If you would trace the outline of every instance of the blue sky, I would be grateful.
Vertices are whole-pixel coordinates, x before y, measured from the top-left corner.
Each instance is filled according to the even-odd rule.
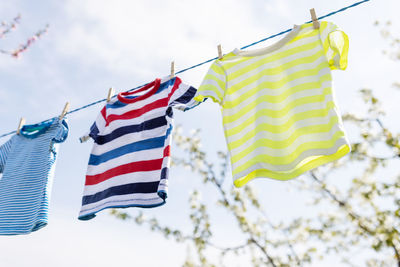
[[[22,16],[21,26],[4,40],[0,40],[0,49],[13,48],[46,24],[50,24],[49,32],[18,60],[0,54],[0,134],[16,129],[20,117],[25,117],[28,123],[34,123],[59,114],[67,100],[75,108],[105,97],[111,85],[119,92],[169,74],[170,62],[174,59],[177,70],[190,66],[217,55],[216,45],[221,43],[225,54],[234,49],[309,20],[309,8],[314,7],[319,16],[351,3],[343,0],[331,1],[286,1],[270,0],[234,1],[222,0],[185,1],[179,0],[157,1],[39,1],[0,1],[0,20],[10,21],[19,12]],[[107,266],[111,264],[121,266],[178,266],[184,261],[187,245],[178,245],[133,224],[116,220],[105,212],[89,222],[77,221],[87,163],[92,143],[79,143],[78,138],[87,131],[102,106],[97,105],[69,116],[70,134],[67,141],[61,145],[53,187],[49,226],[28,236],[0,237],[0,266]],[[387,46],[380,36],[379,31],[373,24],[375,20],[393,20],[393,28],[400,25],[397,11],[400,5],[396,0],[379,1],[375,0],[329,18],[350,36],[349,68],[343,72],[334,72],[334,83],[340,111],[362,112],[363,108],[358,89],[365,87],[373,89],[375,94],[382,99],[390,118],[399,113],[398,97],[400,93],[391,87],[399,72],[399,66],[382,55],[381,50]],[[187,228],[188,217],[183,211],[187,210],[189,190],[199,185],[205,199],[215,199],[216,195],[212,188],[200,186],[199,178],[184,169],[172,168],[169,197],[166,206],[144,211],[149,216],[157,216],[163,222]],[[278,221],[312,211],[306,205],[307,197],[306,193],[288,194],[291,183],[259,178],[251,183],[258,188],[260,197],[272,220]],[[200,128],[204,147],[212,157],[217,150],[226,150],[219,107],[210,101],[189,112],[175,112],[175,123],[182,125],[184,133]],[[183,73],[180,77],[187,83],[198,87],[209,65]],[[216,215],[215,231],[238,231],[230,217],[223,213]],[[230,238],[218,240],[224,245],[241,239],[233,233]],[[400,126],[393,120],[388,120],[386,124],[399,130]],[[338,266],[333,258],[323,266]],[[257,46],[265,46],[277,41],[279,37]],[[241,266],[240,260],[233,266]],[[281,203],[278,208],[272,203]],[[9,139],[1,138],[0,143]],[[226,183],[233,183],[229,178]],[[153,257],[156,250],[158,257]]]

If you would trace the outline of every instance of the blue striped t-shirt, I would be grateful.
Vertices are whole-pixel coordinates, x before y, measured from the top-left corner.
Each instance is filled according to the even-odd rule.
[[[65,120],[60,121],[57,117],[34,125],[26,125],[20,130],[20,135],[15,135],[0,147],[0,173],[4,173],[0,179],[0,235],[7,235],[28,234],[33,231],[36,231],[47,225],[49,195],[55,166],[56,156],[58,148],[58,144],[66,140],[68,133],[68,126]]]

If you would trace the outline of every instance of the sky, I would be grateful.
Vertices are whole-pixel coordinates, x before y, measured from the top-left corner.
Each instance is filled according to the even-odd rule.
[[[109,87],[114,87],[118,93],[169,74],[171,61],[175,61],[175,67],[179,70],[217,56],[217,45],[221,44],[225,53],[309,20],[309,8],[315,8],[319,16],[348,5],[351,1],[339,0],[335,1],[239,0],[216,0],[120,1],[77,1],[39,1],[0,1],[0,20],[9,21],[18,14],[22,15],[21,25],[5,39],[0,39],[0,49],[12,49],[45,25],[50,24],[49,32],[18,59],[0,54],[0,134],[16,129],[20,117],[25,117],[29,125],[60,114],[66,101],[71,102],[71,109],[105,98]],[[88,158],[93,142],[80,143],[78,139],[88,130],[102,105],[96,105],[68,116],[70,130],[68,140],[60,146],[52,192],[49,225],[39,231],[26,236],[0,237],[0,266],[122,266],[178,266],[183,263],[188,247],[177,244],[132,223],[117,220],[104,211],[91,221],[77,221]],[[348,34],[350,41],[349,65],[346,71],[336,71],[333,75],[336,95],[341,112],[359,112],[363,110],[359,88],[370,88],[382,100],[389,116],[395,116],[400,110],[397,100],[400,94],[391,87],[399,72],[399,66],[382,54],[382,50],[387,46],[373,22],[392,20],[394,29],[400,25],[398,14],[400,4],[397,0],[373,1],[328,18]],[[171,168],[168,203],[160,208],[145,210],[146,215],[158,217],[162,223],[175,225],[187,229],[189,221],[186,214],[189,192],[194,187],[201,187],[203,199],[216,199],[216,192],[211,188],[201,186],[199,178],[180,168]],[[175,112],[175,125],[181,125],[184,133],[189,134],[192,129],[200,129],[204,148],[212,158],[217,150],[226,150],[219,106],[209,101],[188,112]],[[261,200],[272,219],[277,221],[312,211],[306,204],[308,195],[304,193],[288,194],[292,181],[284,182],[267,179],[258,179],[251,182],[258,189]],[[220,233],[238,231],[236,225],[227,214],[215,214],[215,232]],[[205,65],[179,75],[185,82],[198,87],[209,66]],[[220,240],[222,245],[235,244],[240,238],[233,235]],[[335,259],[328,259],[323,266],[339,266]],[[395,120],[387,120],[386,124],[396,129],[400,129]],[[278,37],[253,48],[266,46],[277,41]],[[233,187],[231,177],[224,182]],[[231,266],[243,266],[240,260]],[[0,144],[6,141],[7,137],[0,139]],[[353,136],[350,131],[349,136],[351,142]],[[272,203],[280,203],[279,208]]]

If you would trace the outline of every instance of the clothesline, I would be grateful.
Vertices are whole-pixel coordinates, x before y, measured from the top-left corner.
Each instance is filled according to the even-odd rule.
[[[371,0],[361,0],[363,1],[356,2],[350,5],[344,7],[335,11],[333,11],[325,15],[318,17],[319,20],[323,19],[327,17],[331,16],[364,3],[369,1]],[[281,35],[289,32],[293,29],[291,28],[286,30],[285,30],[273,35],[267,37],[260,40],[244,46],[239,49],[245,49],[265,41]],[[176,72],[175,74],[179,74],[198,67],[218,59],[218,57],[213,57],[215,58],[212,58],[192,66],[181,70]],[[99,100],[83,106],[72,110],[66,113],[66,115],[74,113],[87,108],[94,105],[98,104],[107,100],[106,98]],[[16,133],[16,130],[14,130],[4,134],[0,135],[0,138]],[[141,85],[128,90],[125,92],[129,92],[144,86],[148,83]],[[304,23],[310,23],[313,21],[311,20],[306,22]]]

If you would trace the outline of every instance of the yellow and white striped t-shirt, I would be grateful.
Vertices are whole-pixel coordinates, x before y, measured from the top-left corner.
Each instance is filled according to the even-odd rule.
[[[348,43],[347,35],[338,29],[333,23],[322,21],[319,29],[314,29],[311,23],[297,26],[282,39],[271,46],[256,50],[248,51],[235,50],[212,64],[199,89],[195,99],[200,102],[209,97],[221,105],[225,135],[230,153],[234,183],[238,188],[254,178],[265,177],[282,180],[286,180],[296,177],[313,168],[338,159],[350,151],[350,146],[346,138],[332,88],[331,69],[345,69],[347,65]]]

